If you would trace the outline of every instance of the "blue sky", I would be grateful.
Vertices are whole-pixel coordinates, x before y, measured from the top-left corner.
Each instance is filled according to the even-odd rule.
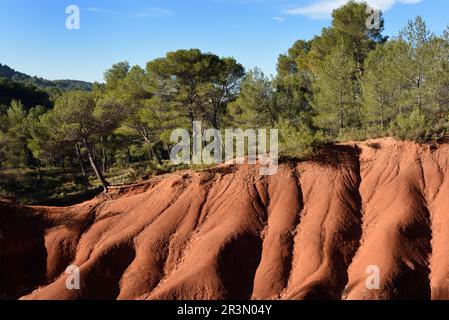
[[[329,12],[337,5],[347,0],[70,0],[0,0],[0,62],[26,73],[52,79],[76,79],[90,81],[102,81],[103,72],[114,63],[125,60],[144,66],[146,62],[164,55],[168,51],[184,48],[197,48],[224,56],[233,56],[247,68],[258,66],[267,74],[274,74],[278,55],[284,52],[298,39],[308,39],[330,24]],[[369,0],[375,5],[384,9],[387,35],[394,35],[405,25],[406,21],[418,15],[423,16],[431,30],[440,33],[448,24],[449,0]],[[78,5],[80,12],[80,30],[67,30],[65,26],[67,5]]]

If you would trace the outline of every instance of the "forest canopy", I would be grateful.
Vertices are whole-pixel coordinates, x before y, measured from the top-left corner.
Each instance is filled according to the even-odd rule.
[[[40,89],[10,80],[0,80],[0,150],[0,170],[23,169],[40,170],[35,179],[42,179],[42,169],[51,168],[72,173],[74,185],[88,189],[94,184],[107,188],[119,175],[124,182],[123,171],[130,172],[130,181],[145,175],[176,170],[167,161],[172,143],[169,139],[171,130],[180,127],[189,128],[194,121],[202,121],[205,127],[221,129],[228,127],[253,128],[279,128],[281,151],[285,156],[306,157],[322,143],[390,136],[402,139],[428,139],[443,137],[448,129],[449,111],[449,28],[437,35],[429,31],[421,16],[410,20],[400,33],[390,38],[383,34],[384,18],[380,15],[378,28],[370,29],[365,25],[368,18],[367,4],[351,1],[333,12],[331,25],[310,40],[297,40],[287,52],[279,56],[276,75],[270,78],[258,69],[247,70],[233,57],[222,57],[196,49],[170,51],[163,57],[150,61],[144,66],[131,66],[127,61],[119,62],[104,72],[104,84],[94,84],[88,92],[84,86],[64,90],[50,95]]]

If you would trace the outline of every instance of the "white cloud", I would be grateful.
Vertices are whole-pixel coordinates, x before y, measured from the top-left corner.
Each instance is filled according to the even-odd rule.
[[[309,17],[315,19],[326,19],[330,17],[333,10],[343,5],[350,0],[319,0],[314,3],[309,5],[290,9],[283,12],[283,13],[293,15],[301,15]],[[367,2],[374,7],[379,8],[385,12],[391,9],[396,3],[409,4],[415,4],[421,2],[425,0],[368,0]]]
[[[94,12],[101,12],[101,10],[97,8],[91,7],[90,7],[86,9],[87,11]]]
[[[149,8],[143,11],[136,14],[137,17],[156,17],[171,16],[175,14],[174,12],[167,9],[154,7],[153,8]]]
[[[284,17],[276,16],[272,18],[274,19],[272,20],[275,20],[281,22],[285,21],[285,18]]]
[[[104,14],[115,15],[116,13],[116,12],[108,10],[96,8],[97,7],[89,7],[85,9],[87,10],[87,11],[95,13]]]

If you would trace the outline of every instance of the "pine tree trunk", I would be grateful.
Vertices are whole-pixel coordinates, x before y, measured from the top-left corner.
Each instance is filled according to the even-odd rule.
[[[343,109],[341,106],[339,109],[339,126],[340,128],[339,129],[341,135],[344,126],[343,123]]]
[[[127,164],[130,165],[131,163],[132,157],[131,159],[131,154],[128,146],[126,149]]]
[[[85,180],[85,185],[88,186],[89,184],[89,182],[87,172],[84,165],[80,149],[78,144],[76,142],[75,146],[76,152],[80,167],[83,176],[84,182]]]
[[[168,159],[170,158],[170,149],[167,143],[165,141],[163,144],[163,148],[164,154],[162,155],[163,159],[167,160]]]
[[[37,160],[38,174],[38,179],[40,183],[43,183],[42,173],[41,171],[41,167],[40,160]]]
[[[379,96],[377,100],[379,106],[380,112],[380,120],[381,128],[383,131],[384,127],[384,121],[385,123],[384,114],[384,106],[382,100],[381,96],[380,98]]]
[[[62,169],[64,174],[66,174],[66,170],[65,165],[64,158],[61,158],[61,163],[60,161]]]
[[[104,147],[102,149],[102,171],[105,172],[106,172],[107,168],[107,157]]]
[[[105,138],[101,137],[102,151],[102,171],[105,172],[106,172],[107,168],[106,169],[107,163],[107,156],[106,151],[104,145],[104,139]]]
[[[152,153],[152,160],[161,165],[162,163],[161,159],[159,157],[158,152],[156,147],[156,151],[154,147],[153,147],[151,151]]]
[[[381,129],[384,130],[384,109],[382,105],[381,108]]]
[[[104,177],[102,173],[99,169],[97,165],[90,145],[87,140],[88,139],[83,138],[83,142],[85,147],[86,148],[88,157],[91,165],[96,175],[103,187],[105,192],[107,192],[107,189],[110,184],[109,183]]]

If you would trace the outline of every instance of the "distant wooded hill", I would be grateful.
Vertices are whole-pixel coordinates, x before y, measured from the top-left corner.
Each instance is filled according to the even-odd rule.
[[[1,77],[26,84],[32,84],[40,88],[45,89],[53,88],[65,91],[68,90],[81,90],[88,91],[92,90],[92,83],[76,80],[54,80],[54,81],[28,75],[17,71],[13,69],[6,65],[0,64],[0,77]]]
[[[52,104],[50,95],[47,91],[49,90],[40,89],[34,85],[30,83],[25,83],[5,78],[0,78],[0,115],[2,111],[1,106],[9,106],[13,100],[21,101],[24,106],[27,110],[38,105],[49,108],[54,104]]]

